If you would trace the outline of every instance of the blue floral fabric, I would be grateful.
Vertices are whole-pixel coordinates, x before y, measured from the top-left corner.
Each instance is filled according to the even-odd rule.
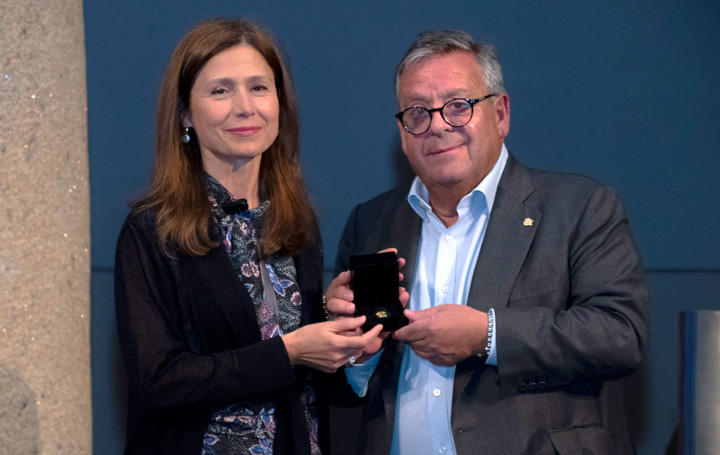
[[[253,301],[258,322],[263,340],[288,333],[299,328],[302,301],[296,278],[296,272],[292,257],[275,254],[263,261],[259,261],[258,244],[264,216],[271,202],[264,200],[257,208],[239,213],[227,214],[221,207],[236,200],[218,181],[207,173],[203,176],[212,206],[212,214],[223,236],[223,243],[238,277],[244,285]],[[220,408],[213,410],[203,442],[202,455],[258,454],[273,455],[273,440],[276,432],[275,409],[272,397],[265,397]],[[318,421],[313,390],[308,385],[302,397],[310,438],[312,455],[321,455],[318,440]],[[273,289],[264,289],[261,267],[265,267]],[[276,305],[267,297],[267,292],[274,292]]]

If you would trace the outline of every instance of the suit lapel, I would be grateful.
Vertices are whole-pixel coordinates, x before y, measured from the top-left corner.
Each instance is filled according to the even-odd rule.
[[[398,255],[406,260],[406,264],[401,270],[404,276],[401,286],[403,286],[410,292],[414,276],[416,260],[422,225],[421,219],[410,206],[405,198],[399,205],[399,209],[395,211],[389,219],[389,226],[384,230],[387,234],[388,238],[383,240],[381,243],[384,247],[394,247],[398,249]],[[403,197],[407,196],[406,192]]]
[[[468,296],[468,305],[482,311],[506,306],[514,284],[523,264],[541,220],[542,214],[538,206],[534,185],[526,169],[510,155],[500,182],[486,232],[473,275],[472,283]]]

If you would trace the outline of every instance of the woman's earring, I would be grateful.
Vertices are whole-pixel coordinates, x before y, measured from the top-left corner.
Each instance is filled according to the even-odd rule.
[[[189,132],[189,128],[185,126],[185,130],[183,135],[182,136],[182,142],[186,144],[190,142],[191,138]]]

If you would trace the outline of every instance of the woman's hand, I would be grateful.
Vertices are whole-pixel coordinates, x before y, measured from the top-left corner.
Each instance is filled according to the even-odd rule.
[[[304,365],[330,374],[346,363],[351,356],[360,357],[363,351],[376,343],[383,325],[378,325],[364,334],[357,336],[344,336],[345,332],[354,332],[360,329],[366,318],[362,316],[357,318],[343,318],[339,320],[306,325],[282,337],[292,365]]]

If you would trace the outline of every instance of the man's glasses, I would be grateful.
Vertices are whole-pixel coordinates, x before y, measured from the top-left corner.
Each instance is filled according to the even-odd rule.
[[[439,111],[444,121],[449,125],[453,127],[462,127],[469,123],[472,118],[473,114],[474,105],[496,94],[490,94],[480,98],[472,99],[455,98],[445,103],[442,107],[438,108],[428,109],[416,106],[410,107],[395,115],[401,122],[405,130],[414,135],[421,135],[428,131],[432,122],[432,113]]]

